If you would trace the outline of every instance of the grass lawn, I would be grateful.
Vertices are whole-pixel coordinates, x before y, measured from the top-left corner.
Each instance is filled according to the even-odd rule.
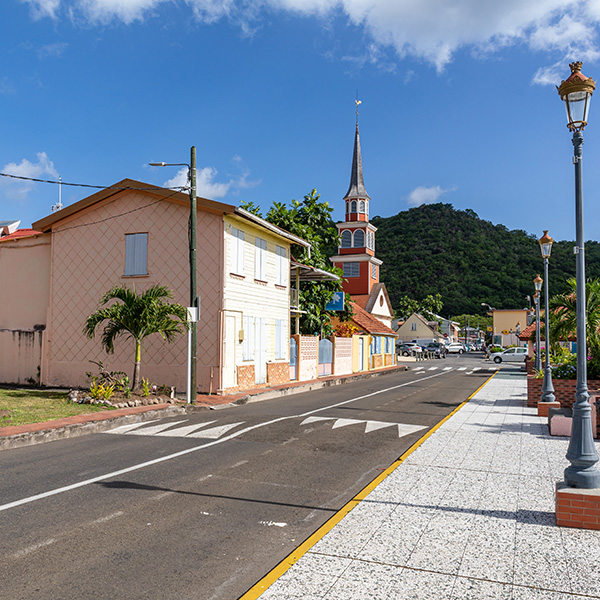
[[[67,402],[67,392],[55,392],[40,390],[0,389],[0,427],[15,426],[48,421],[81,414],[96,412],[103,410],[109,410],[109,408],[86,404],[82,405]]]

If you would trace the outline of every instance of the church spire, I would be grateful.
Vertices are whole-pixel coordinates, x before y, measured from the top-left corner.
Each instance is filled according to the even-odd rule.
[[[367,193],[364,186],[361,151],[358,123],[357,121],[356,126],[353,157],[350,184],[349,188],[344,198],[344,200],[359,198],[369,200],[370,198]]]

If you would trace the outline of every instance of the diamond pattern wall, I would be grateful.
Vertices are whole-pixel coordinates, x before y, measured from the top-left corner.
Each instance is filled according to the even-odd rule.
[[[159,198],[147,192],[124,191],[57,223],[52,235],[52,275],[51,304],[48,333],[49,345],[48,384],[69,386],[82,385],[86,382],[85,372],[96,368],[88,360],[100,360],[112,370],[122,370],[132,376],[134,347],[132,340],[121,338],[115,346],[115,354],[108,356],[101,348],[99,331],[94,340],[87,340],[82,331],[86,317],[97,308],[100,297],[113,286],[125,284],[141,292],[154,284],[167,285],[173,292],[175,301],[187,306],[189,302],[188,238],[187,233],[189,210],[187,206]],[[218,381],[219,341],[219,312],[222,302],[223,224],[222,216],[199,211],[197,222],[197,280],[202,309],[198,330],[198,388],[207,392],[213,375],[213,392]],[[187,339],[185,334],[171,344],[165,343],[158,334],[145,340],[142,356],[142,375],[157,384],[175,385],[180,392],[185,389],[186,373]],[[124,277],[125,234],[148,232],[148,275],[141,277]]]

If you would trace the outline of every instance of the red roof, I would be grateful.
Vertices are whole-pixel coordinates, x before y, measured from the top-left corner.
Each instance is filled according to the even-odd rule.
[[[19,229],[11,234],[4,236],[0,237],[0,242],[8,240],[13,240],[18,238],[29,237],[42,234],[43,232],[32,229]]]
[[[366,311],[355,302],[350,302],[353,312],[352,320],[361,328],[365,330],[367,333],[388,335],[396,337],[397,334],[390,328],[385,325],[379,320]]]

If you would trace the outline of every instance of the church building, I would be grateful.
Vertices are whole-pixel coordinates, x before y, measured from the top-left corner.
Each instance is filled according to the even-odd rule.
[[[367,193],[364,185],[361,150],[357,115],[351,175],[349,188],[344,198],[345,206],[345,221],[336,224],[340,235],[340,244],[337,255],[330,257],[331,262],[343,271],[343,290],[351,296],[354,315],[353,321],[368,333],[386,337],[396,337],[391,325],[394,314],[385,285],[379,281],[381,262],[375,255],[375,239],[377,228],[369,222],[370,206],[371,199]],[[387,345],[391,340],[382,340]]]

